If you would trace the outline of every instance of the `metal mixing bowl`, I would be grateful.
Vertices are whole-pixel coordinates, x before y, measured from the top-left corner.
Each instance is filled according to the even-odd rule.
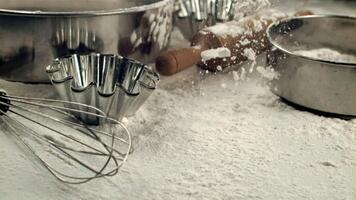
[[[300,50],[308,50],[322,48],[330,48],[346,54],[356,55],[356,18],[343,16],[326,16],[314,15],[316,16],[299,17],[290,19],[271,25],[268,30],[268,38],[270,42],[270,47],[267,58],[268,62],[278,72],[278,77],[272,81],[272,91],[279,96],[289,101],[308,108],[329,113],[356,116],[356,63],[341,62],[318,59],[298,55],[293,52]]]
[[[151,61],[167,46],[172,27],[173,0],[167,0],[78,0],[74,1],[70,0],[28,0],[24,1],[16,0],[8,1],[0,0],[0,51],[0,78],[8,80],[27,82],[48,82],[48,78],[45,72],[45,68],[54,58],[63,57],[75,53],[87,53],[91,52],[117,54],[147,63]]]

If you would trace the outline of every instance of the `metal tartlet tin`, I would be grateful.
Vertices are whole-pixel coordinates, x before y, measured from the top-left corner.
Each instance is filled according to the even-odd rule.
[[[267,31],[270,47],[267,56],[268,63],[274,68],[278,75],[272,82],[272,91],[277,95],[291,102],[314,110],[341,115],[356,116],[356,63],[332,61],[298,55],[295,52],[299,50],[309,50],[323,48],[328,48],[336,50],[341,53],[356,55],[356,18],[347,16],[315,15],[314,16],[298,17],[285,20],[271,25]]]
[[[82,55],[74,54],[67,57],[57,59],[45,69],[52,83],[63,100],[80,103],[93,106],[105,112],[108,116],[120,121],[123,117],[133,115],[149,97],[155,89],[159,80],[159,75],[142,63],[116,55],[104,54],[96,54],[95,53]],[[83,114],[78,117],[83,121],[90,124],[95,124],[97,121]]]
[[[177,0],[176,5],[175,19],[175,23],[180,29],[184,36],[188,39],[192,39],[195,34],[200,30],[205,27],[214,25],[218,22],[223,22],[233,20],[235,12],[235,6],[238,0]]]

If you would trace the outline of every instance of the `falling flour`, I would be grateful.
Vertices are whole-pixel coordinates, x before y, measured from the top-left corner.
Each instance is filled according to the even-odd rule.
[[[269,0],[237,0],[237,3],[235,7],[235,19],[240,19],[246,15],[250,15],[262,9],[267,8],[271,6],[271,4]]]

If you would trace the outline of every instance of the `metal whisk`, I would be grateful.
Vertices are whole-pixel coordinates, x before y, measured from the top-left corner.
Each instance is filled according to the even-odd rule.
[[[59,180],[66,183],[77,184],[84,183],[97,178],[112,176],[118,173],[118,170],[127,159],[131,149],[131,137],[127,128],[120,122],[114,119],[109,118],[101,111],[94,107],[78,103],[56,100],[10,96],[4,90],[0,90],[0,121],[1,129],[11,137],[15,138],[20,147],[25,147],[35,160],[43,166],[53,175]],[[86,125],[75,117],[75,113],[80,114],[84,114],[97,119],[100,125],[94,127]]]

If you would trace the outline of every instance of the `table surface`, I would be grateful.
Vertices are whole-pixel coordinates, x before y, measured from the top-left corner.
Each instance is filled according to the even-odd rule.
[[[66,185],[57,181],[46,171],[36,164],[19,149],[9,137],[0,130],[0,200],[24,199],[33,200],[124,199],[282,199],[356,199],[355,138],[355,121],[319,116],[287,105],[269,91],[266,81],[257,73],[251,74],[246,81],[235,81],[231,73],[201,75],[195,67],[172,77],[164,77],[159,88],[135,116],[124,121],[132,133],[135,150],[118,175],[112,178],[98,180],[82,185]],[[353,14],[355,7],[329,1],[301,1],[289,3],[279,1],[279,8],[288,9],[310,8],[317,13]],[[0,81],[0,86],[12,94],[51,98],[57,98],[51,85],[30,85]],[[185,46],[187,42],[182,42],[179,32],[175,30],[173,34],[172,47]]]

